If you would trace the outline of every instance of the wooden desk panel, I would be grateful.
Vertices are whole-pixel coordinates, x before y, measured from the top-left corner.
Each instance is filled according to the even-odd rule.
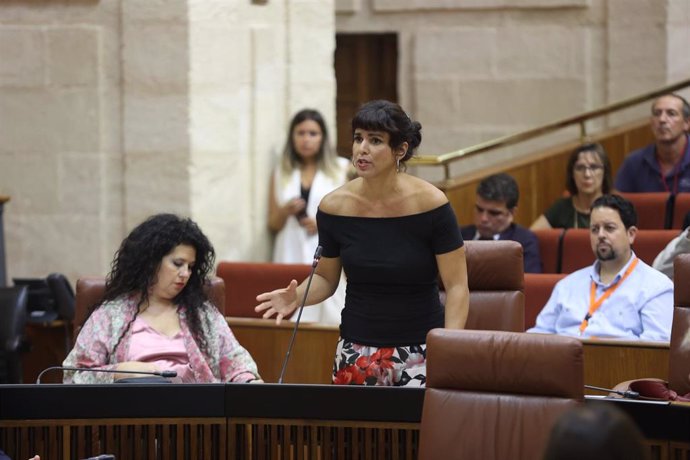
[[[668,379],[669,353],[669,343],[583,339],[584,349],[584,378],[585,384],[609,388],[613,388],[617,383],[638,378],[654,377],[664,379]],[[599,392],[594,392],[587,390],[587,394],[602,394]]]
[[[654,377],[666,379],[668,375],[669,349],[668,343],[659,343],[607,340],[584,339],[584,379],[586,384],[610,388],[621,382],[635,378]],[[310,384],[330,383],[335,345],[339,335],[337,326],[324,326],[306,323],[300,325],[286,373],[285,382]],[[292,322],[285,322],[278,327],[273,320],[238,318],[228,318],[228,322],[239,341],[253,356],[265,381],[270,382],[277,382],[294,325]],[[586,391],[592,394],[601,394],[596,392]]]
[[[284,379],[284,383],[295,383],[326,384],[331,383],[331,376],[336,344],[339,336],[339,330],[337,326],[327,326],[305,323],[301,323],[299,327]],[[237,339],[251,354],[258,366],[259,371],[264,381],[275,384],[278,380],[288,347],[294,326],[293,322],[285,321],[279,326],[275,325],[275,320],[270,320],[229,317],[228,322]]]

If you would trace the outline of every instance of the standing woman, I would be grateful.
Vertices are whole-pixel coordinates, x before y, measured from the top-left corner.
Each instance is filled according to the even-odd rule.
[[[175,383],[260,382],[260,378],[255,363],[249,353],[237,342],[224,317],[208,300],[204,288],[208,275],[213,269],[215,253],[210,242],[193,221],[170,214],[159,214],[151,217],[136,227],[123,241],[114,258],[111,271],[107,278],[103,301],[94,308],[80,332],[74,347],[65,360],[62,366],[117,371],[138,371],[149,372],[171,370],[178,372]],[[123,373],[73,372],[64,373],[64,383],[109,383],[132,375]]]
[[[323,248],[323,256],[314,276],[307,298],[308,306],[330,297],[337,287],[342,266],[348,278],[347,294],[335,356],[333,382],[337,384],[424,386],[426,379],[426,335],[433,327],[463,328],[467,319],[469,298],[464,247],[455,216],[444,193],[432,185],[405,172],[405,164],[421,141],[421,125],[408,117],[398,104],[377,99],[363,105],[352,120],[353,144],[352,158],[358,177],[329,194],[321,202],[317,215],[320,244]],[[306,280],[299,285],[294,279],[287,287],[258,295],[256,312],[264,312],[264,317],[277,316],[277,323],[296,309],[305,292]],[[438,297],[438,278],[439,272],[447,293],[445,310]]]
[[[337,157],[330,144],[326,125],[321,114],[317,110],[303,109],[292,118],[280,165],[273,173],[269,194],[269,228],[275,235],[273,263],[311,264],[318,241],[316,214],[319,202],[329,192],[345,183],[348,164],[346,159]],[[339,324],[345,296],[345,279],[336,294],[319,306],[304,312],[301,320],[324,323]]]
[[[588,143],[580,146],[571,153],[567,165],[566,172],[567,176],[566,185],[570,196],[558,199],[543,215],[539,216],[531,226],[530,230],[537,230],[555,228],[580,228],[589,229],[590,217],[590,207],[595,200],[604,194],[609,194],[612,189],[612,178],[610,161],[603,147],[597,143]]]

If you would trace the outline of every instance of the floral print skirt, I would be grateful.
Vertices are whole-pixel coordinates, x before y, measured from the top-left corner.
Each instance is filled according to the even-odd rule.
[[[340,338],[337,343],[332,380],[334,384],[345,385],[363,385],[424,387],[426,380],[426,344],[398,347],[376,347],[357,344]]]

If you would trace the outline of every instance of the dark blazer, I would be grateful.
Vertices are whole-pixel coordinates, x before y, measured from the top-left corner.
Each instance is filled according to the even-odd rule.
[[[519,225],[512,223],[506,230],[499,235],[499,240],[510,240],[519,242],[523,247],[523,251],[524,273],[542,273],[542,264],[540,256],[538,239],[534,233],[528,229]],[[461,234],[464,240],[473,240],[477,231],[476,226],[471,225],[461,227]]]

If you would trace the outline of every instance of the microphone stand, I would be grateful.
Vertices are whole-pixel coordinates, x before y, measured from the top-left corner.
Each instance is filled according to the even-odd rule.
[[[597,391],[612,393],[618,394],[619,395],[626,399],[638,399],[640,396],[639,392],[634,391],[630,390],[623,391],[605,388],[589,385],[584,385],[585,388]]]
[[[54,367],[49,367],[40,372],[35,383],[40,384],[41,377],[46,373],[53,370],[71,371],[80,372],[92,372],[115,373],[130,374],[149,375],[158,376],[166,378],[172,378],[177,376],[177,372],[169,370],[148,372],[144,371],[131,371],[110,369],[88,368],[69,367],[53,366]]]
[[[297,317],[290,341],[282,367],[278,381],[278,384],[282,384],[284,375],[289,359],[292,348],[295,340],[296,334],[300,321],[303,309],[305,305],[312,280],[316,268],[321,257],[322,246],[318,246],[315,252],[310,273],[305,290],[301,304],[299,308]]]

